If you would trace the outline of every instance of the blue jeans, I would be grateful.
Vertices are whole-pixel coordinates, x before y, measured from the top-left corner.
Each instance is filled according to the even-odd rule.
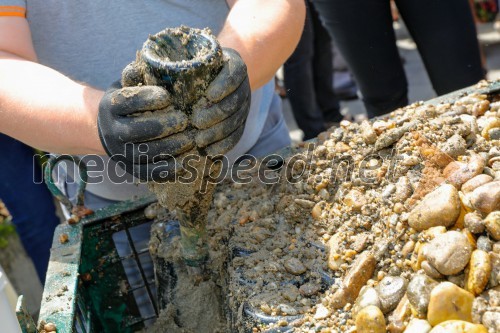
[[[55,207],[52,195],[44,183],[35,183],[34,179],[40,181],[42,177],[41,167],[34,162],[34,152],[32,148],[8,136],[0,134],[0,152],[2,152],[2,163],[0,163],[0,198],[5,204],[11,215],[18,234],[27,253],[31,257],[41,282],[44,283],[49,260],[52,241],[55,228],[60,222],[55,213]]]

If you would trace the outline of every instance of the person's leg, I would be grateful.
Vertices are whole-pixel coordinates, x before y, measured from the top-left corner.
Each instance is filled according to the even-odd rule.
[[[390,4],[388,0],[314,0],[313,2],[330,34],[332,35],[334,43],[344,57],[355,78],[362,95],[365,106],[370,117],[377,116],[391,111],[408,103],[407,94],[407,82],[396,45],[396,41],[392,23]]]
[[[300,129],[304,132],[304,140],[311,139],[321,132],[325,130],[322,112],[318,106],[315,94],[314,79],[312,66],[313,58],[313,45],[314,33],[311,18],[308,10],[304,30],[302,36],[296,49],[284,65],[284,77],[285,85],[294,116]]]
[[[439,1],[431,0],[396,0],[399,11],[408,29],[417,45],[436,93],[440,95],[474,84],[485,77],[481,62],[481,57],[473,18],[468,0],[443,0]]]
[[[3,161],[0,165],[0,198],[5,204],[12,216],[12,220],[25,249],[33,262],[40,280],[44,283],[50,255],[50,249],[55,228],[60,222],[55,213],[55,207],[52,196],[44,183],[34,183],[42,179],[41,168],[35,164],[33,149],[18,141],[0,133],[0,150],[2,154]]]
[[[313,47],[314,51],[312,64],[316,99],[319,107],[323,115],[325,122],[339,122],[343,119],[340,113],[340,105],[333,88],[333,56],[331,39],[328,32],[322,24],[318,14],[312,3],[308,1],[310,8],[310,15],[314,33]]]

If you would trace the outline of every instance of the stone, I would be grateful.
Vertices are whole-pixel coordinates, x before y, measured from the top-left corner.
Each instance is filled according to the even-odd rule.
[[[368,243],[370,236],[370,234],[365,232],[355,236],[355,240],[354,241],[351,245],[351,249],[359,253],[363,251],[366,247]]]
[[[355,318],[359,311],[368,306],[373,305],[380,308],[380,300],[376,290],[372,287],[368,286],[363,286],[356,300],[352,309],[352,316]]]
[[[424,255],[428,262],[442,274],[447,275],[454,275],[463,270],[469,261],[472,250],[471,246],[467,238],[463,233],[456,231],[450,231],[439,235],[429,242]]]
[[[489,331],[495,333],[500,331],[500,290],[494,290],[500,288],[495,288],[484,292],[474,300],[473,305],[472,314],[473,322],[477,324],[483,324]]]
[[[487,329],[483,325],[473,324],[472,323],[460,320],[449,320],[438,325],[433,328],[429,333],[488,333]]]
[[[342,202],[349,207],[354,211],[360,211],[363,206],[367,204],[367,201],[364,195],[364,194],[357,190],[350,190]]]
[[[360,124],[361,134],[364,140],[367,144],[374,144],[377,139],[377,135],[371,125],[369,121],[365,120]]]
[[[280,304],[278,307],[278,308],[280,311],[282,313],[286,315],[294,316],[298,314],[298,310],[293,307],[289,305],[285,304]]]
[[[328,244],[328,263],[327,261],[328,266],[332,271],[336,271],[340,269],[340,267],[344,262],[342,255],[341,257],[340,249],[340,245],[342,241],[342,237],[341,233],[336,233],[329,239]]]
[[[405,333],[427,333],[431,331],[432,327],[428,322],[427,320],[414,318],[412,319],[411,319],[406,328],[404,332]]]
[[[464,226],[471,232],[475,234],[479,234],[484,232],[485,228],[484,222],[481,215],[477,212],[476,211],[465,214],[464,219]]]
[[[500,209],[500,181],[494,181],[483,185],[477,188],[472,192],[471,197],[471,202],[474,208],[485,214],[488,214],[492,212]]]
[[[500,332],[500,310],[497,309],[497,311],[487,311],[483,314],[482,319],[482,323],[489,331],[490,332]]]
[[[450,156],[454,159],[455,159],[459,156],[464,155],[466,152],[467,145],[465,140],[458,134],[456,134],[451,137],[445,142],[438,145],[438,148],[442,151]]]
[[[387,328],[390,333],[402,333],[404,330],[409,319],[411,315],[411,306],[405,294],[396,308],[388,318],[389,324]]]
[[[489,252],[491,266],[492,268],[489,280],[488,288],[492,288],[497,287],[500,283],[500,254],[495,253],[493,252]]]
[[[464,288],[465,286],[465,275],[464,273],[460,273],[462,274],[448,276],[447,279],[450,282],[461,288]]]
[[[413,187],[412,189],[411,183],[408,177],[404,176],[401,176],[398,180],[396,184],[396,188],[394,196],[394,201],[397,202],[403,202],[411,196],[413,192]]]
[[[424,260],[421,264],[421,267],[428,276],[434,279],[442,279],[444,276],[435,268],[431,265],[427,262],[429,261]]]
[[[378,294],[380,300],[381,308],[382,312],[385,314],[395,309],[398,304],[405,293],[407,288],[408,282],[405,278],[396,276],[385,276],[375,288]]]
[[[308,282],[300,286],[299,291],[301,295],[308,297],[315,295],[319,292],[321,288],[320,285],[312,282]]]
[[[467,181],[467,182],[462,185],[461,190],[462,192],[467,193],[474,191],[476,188],[492,181],[493,181],[493,179],[490,175],[484,174],[480,174]]]
[[[286,260],[284,265],[287,272],[288,272],[294,275],[300,275],[306,272],[307,268],[304,265],[299,259],[295,258],[291,258],[287,260]]]
[[[493,242],[486,236],[479,236],[476,242],[477,246],[477,249],[482,250],[487,252],[492,251],[493,246]]]
[[[500,240],[500,211],[496,211],[489,213],[485,219],[484,220],[484,224],[490,236],[494,239],[498,241]]]
[[[497,127],[497,128],[490,129],[488,132],[488,134],[491,140],[500,140],[500,128]]]
[[[355,319],[356,331],[358,333],[386,333],[386,324],[384,316],[381,310],[374,305],[363,308],[358,314]]]
[[[315,314],[314,315],[314,319],[319,320],[324,319],[330,316],[331,313],[330,310],[323,305],[321,304],[319,304],[316,308]]]
[[[436,281],[423,274],[416,274],[410,281],[407,289],[406,294],[411,305],[416,312],[416,316],[420,318],[425,318],[427,313],[428,306],[429,304],[431,291],[439,284]]]
[[[345,276],[342,282],[341,288],[336,291],[332,298],[332,306],[337,309],[343,307],[348,303],[354,303],[361,289],[372,276],[374,272],[377,262],[374,256],[370,252],[366,251],[358,256]]]
[[[294,302],[297,298],[299,295],[299,289],[294,285],[290,285],[285,288],[284,288],[282,292],[282,296],[287,300],[291,302]]]
[[[461,205],[457,189],[453,186],[448,184],[444,184],[425,196],[412,210],[408,218],[408,222],[410,226],[418,231],[421,231],[436,226],[443,226],[448,227],[454,224],[460,213]]]
[[[474,295],[450,282],[442,282],[431,291],[431,292],[427,315],[427,319],[432,326],[436,326],[440,323],[451,320],[463,320],[468,322],[472,322],[472,304],[474,300]]]
[[[486,163],[485,159],[479,154],[471,153],[468,163],[464,163],[455,161],[450,163],[443,171],[443,174],[447,181],[458,189],[460,189],[462,185],[476,176],[482,173]]]
[[[491,272],[491,265],[490,258],[488,253],[484,251],[475,249],[472,253],[470,261],[466,280],[465,285],[465,289],[475,295],[479,295],[485,288],[488,282]]]

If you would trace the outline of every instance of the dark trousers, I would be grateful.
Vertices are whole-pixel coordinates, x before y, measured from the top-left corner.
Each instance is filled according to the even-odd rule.
[[[368,113],[371,118],[391,111],[408,103],[406,76],[398,52],[392,22],[389,0],[314,0],[315,5],[332,37],[335,45],[344,56],[358,84]],[[396,0],[397,7],[405,23],[417,46],[435,91],[440,95],[474,84],[484,77],[476,31],[468,0]]]
[[[312,5],[308,2],[307,15],[304,30],[297,48],[284,65],[284,75],[285,85],[294,116],[300,129],[304,132],[304,139],[309,140],[325,130],[325,121],[340,121],[339,103],[335,96],[333,89],[333,71],[331,41],[328,31],[322,26],[318,14]]]
[[[44,183],[35,183],[34,180],[42,180],[41,168],[33,160],[34,153],[33,149],[24,144],[0,133],[0,151],[2,155],[2,161],[0,165],[0,198],[5,204],[10,213],[17,232],[27,253],[31,258],[41,281],[44,282],[48,264],[54,231],[59,222],[59,218],[55,215],[55,207],[52,195]]]

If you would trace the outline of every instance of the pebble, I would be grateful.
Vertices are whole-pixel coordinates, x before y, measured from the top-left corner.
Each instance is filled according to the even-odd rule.
[[[438,325],[440,323],[450,320],[463,320],[468,322],[472,322],[472,304],[474,300],[474,295],[450,282],[442,282],[431,291],[431,292],[427,315],[427,319],[432,326]]]
[[[425,318],[429,304],[430,296],[432,289],[438,285],[436,281],[423,274],[415,274],[408,285],[407,289],[406,294],[411,305],[413,309],[416,313],[415,315],[420,318]]]
[[[363,251],[366,247],[368,243],[370,236],[370,234],[368,233],[362,233],[356,236],[354,241],[351,245],[351,249],[359,253]]]
[[[471,197],[471,202],[474,207],[478,210],[483,213],[488,214],[496,210],[500,210],[500,181],[494,181],[483,185],[477,188],[472,192]]]
[[[369,122],[369,121],[366,120],[361,123],[360,127],[361,131],[361,134],[364,140],[367,144],[374,144],[377,139],[377,135]]]
[[[477,212],[476,211],[465,214],[464,219],[464,226],[471,232],[475,234],[479,234],[484,232],[485,228],[485,225],[481,215]]]
[[[377,291],[373,287],[366,285],[361,290],[352,309],[352,317],[356,317],[360,310],[370,305],[373,305],[379,308],[381,306],[379,297]]]
[[[375,288],[378,294],[380,300],[381,308],[382,312],[385,314],[395,309],[398,304],[405,293],[407,288],[408,282],[405,278],[396,276],[385,276]]]
[[[490,236],[497,241],[500,240],[500,211],[495,211],[488,214],[484,221],[484,224]]]
[[[488,252],[492,250],[493,246],[493,242],[486,236],[479,236],[476,243],[477,245],[477,249],[482,250]]]
[[[488,282],[491,272],[491,264],[489,255],[487,252],[480,250],[474,250],[472,253],[466,280],[465,285],[465,289],[475,295],[479,295],[485,288]]]
[[[394,197],[394,201],[399,202],[403,202],[411,196],[413,192],[413,187],[412,189],[411,183],[408,177],[404,176],[401,176],[398,180],[396,184],[396,187]]]
[[[487,311],[483,314],[482,319],[482,324],[489,329],[490,332],[499,332],[500,330],[500,310],[498,306],[496,310],[497,311]]]
[[[284,288],[284,289],[282,293],[283,297],[289,301],[293,302],[298,298],[299,294],[299,289],[294,285],[289,285],[288,287]]]
[[[306,272],[307,268],[304,265],[299,259],[295,258],[291,258],[287,260],[286,260],[284,265],[287,272],[288,272],[294,275],[300,275]]]
[[[500,254],[495,253],[493,252],[489,252],[490,260],[492,269],[490,274],[489,283],[488,287],[491,288],[497,287],[500,283]]]
[[[316,308],[315,314],[314,315],[314,319],[319,320],[324,319],[330,316],[331,313],[330,310],[323,305],[321,304],[319,304]]]
[[[487,327],[490,331],[495,333],[500,331],[500,290],[491,289],[485,292],[484,292],[474,300],[473,305],[472,314],[473,322],[478,324],[482,324]]]
[[[360,191],[356,190],[351,190],[346,196],[343,201],[345,205],[347,205],[349,208],[350,206],[353,211],[360,211],[363,206],[367,204],[367,201],[364,195]]]
[[[342,308],[348,303],[353,303],[356,299],[361,289],[372,276],[374,272],[377,262],[374,256],[369,252],[365,251],[358,256],[345,276],[340,289],[336,291],[332,298],[332,306],[335,308]]]
[[[459,156],[465,154],[466,152],[467,146],[466,142],[462,137],[462,136],[458,134],[454,134],[456,135],[451,136],[447,141],[437,146],[442,150],[442,151],[450,156],[455,159]]]
[[[298,310],[293,307],[289,305],[285,304],[280,304],[278,307],[279,311],[284,314],[287,315],[294,316],[298,314]]]
[[[482,173],[486,163],[485,159],[481,155],[473,153],[467,163],[458,162],[456,161],[452,162],[443,170],[443,174],[449,183],[453,185],[458,189],[460,189],[462,185],[476,176]]]
[[[424,254],[423,254],[427,261],[442,274],[447,275],[454,275],[463,270],[469,261],[472,250],[471,246],[466,236],[460,232],[456,231],[449,231],[435,237],[428,245]]]
[[[398,304],[396,308],[388,318],[389,324],[387,328],[390,333],[402,333],[404,330],[409,319],[411,315],[411,307],[407,297],[405,295]]]
[[[384,316],[381,310],[375,306],[371,305],[361,310],[356,317],[355,324],[357,333],[386,333],[386,324]]]
[[[311,211],[311,216],[314,218],[312,219],[318,220],[321,218],[322,210],[322,202],[318,202],[318,203],[314,205]]]
[[[453,186],[448,184],[444,184],[425,196],[413,209],[410,213],[408,220],[409,225],[418,231],[424,230],[434,226],[443,226],[448,227],[454,224],[459,216],[461,207],[457,189]]]
[[[309,282],[300,286],[299,291],[301,295],[308,297],[315,295],[321,290],[320,285],[319,285],[315,283]]]
[[[488,134],[491,140],[500,140],[500,128],[493,128],[488,131]]]
[[[484,174],[480,174],[467,181],[467,182],[462,185],[461,190],[462,192],[467,193],[471,192],[476,189],[476,188],[492,181],[493,181],[493,179],[490,175]]]
[[[341,255],[340,246],[342,240],[342,236],[341,233],[336,233],[329,239],[328,244],[328,266],[332,271],[336,271],[340,269],[340,267],[344,262]]]
[[[421,263],[421,267],[428,276],[435,279],[440,279],[444,277],[444,276],[425,260]]]
[[[460,320],[449,320],[438,325],[433,328],[429,333],[488,333],[488,331],[483,325],[473,324],[472,323]]]
[[[432,327],[428,322],[427,320],[414,318],[410,320],[410,321],[404,332],[405,333],[427,333],[431,331]]]

